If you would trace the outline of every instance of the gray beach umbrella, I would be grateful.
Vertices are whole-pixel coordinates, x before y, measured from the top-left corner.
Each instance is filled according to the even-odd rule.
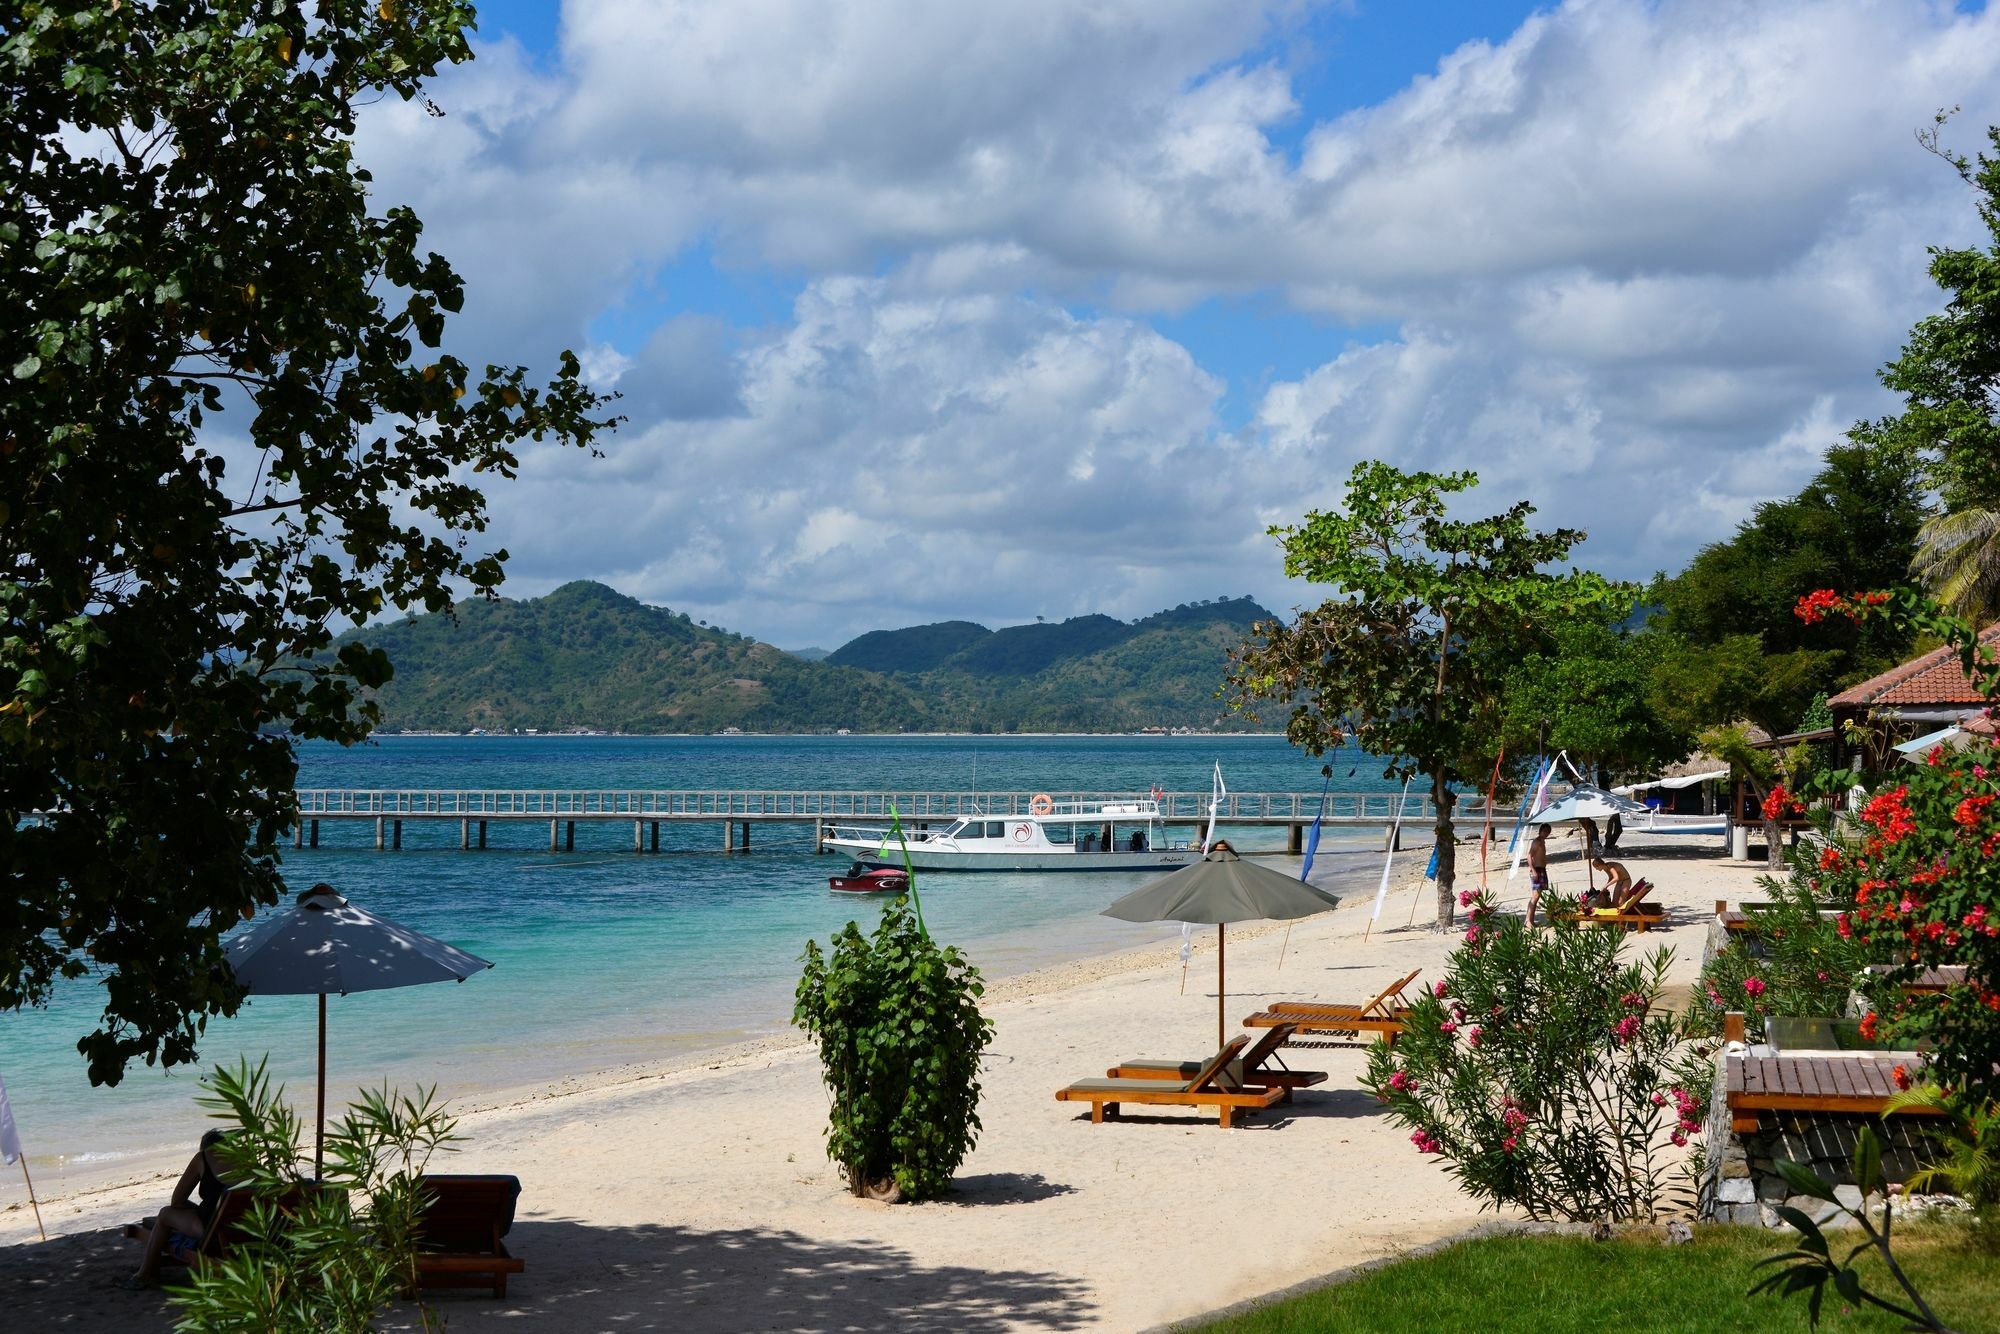
[[[490,962],[353,905],[324,883],[300,895],[294,905],[228,939],[223,949],[236,979],[253,995],[318,995],[318,1096],[314,1176],[321,1175],[326,1076],[326,997],[331,994],[390,989],[441,981],[459,981],[493,966]]]
[[[1120,898],[1100,914],[1132,922],[1171,921],[1218,926],[1218,1048],[1226,1041],[1226,959],[1224,929],[1231,922],[1296,919],[1337,907],[1339,899],[1296,878],[1240,858],[1226,843],[1218,843],[1199,861]]]

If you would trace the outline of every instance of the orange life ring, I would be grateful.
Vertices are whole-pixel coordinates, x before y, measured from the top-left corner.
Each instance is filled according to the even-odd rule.
[[[1047,793],[1037,793],[1031,798],[1030,807],[1032,814],[1040,816],[1050,814],[1053,808],[1052,798]]]

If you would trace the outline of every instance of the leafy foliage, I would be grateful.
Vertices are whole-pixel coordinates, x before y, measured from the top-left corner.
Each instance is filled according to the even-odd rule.
[[[1629,604],[1629,592],[1585,571],[1550,572],[1585,535],[1577,530],[1534,531],[1527,525],[1534,506],[1522,501],[1496,516],[1468,521],[1447,518],[1448,498],[1476,485],[1474,474],[1407,473],[1382,462],[1365,462],[1349,475],[1345,512],[1309,514],[1301,527],[1272,529],[1285,545],[1287,575],[1331,586],[1337,595],[1289,624],[1261,621],[1238,652],[1227,682],[1236,707],[1247,711],[1264,699],[1291,706],[1287,736],[1315,757],[1350,738],[1370,754],[1392,757],[1385,772],[1394,778],[1428,775],[1436,816],[1438,923],[1452,920],[1455,876],[1454,784],[1484,779],[1513,666],[1560,625]]]
[[[1607,619],[1582,619],[1556,627],[1546,645],[1527,652],[1507,677],[1503,715],[1504,739],[1511,754],[1533,754],[1541,744],[1625,773],[1647,772],[1688,755],[1693,737],[1658,707],[1650,691],[1661,644],[1661,635],[1619,629],[1611,622],[1627,614],[1614,604]]]
[[[1663,662],[1670,680],[1663,697],[1680,703],[1682,725],[1694,729],[1748,719],[1775,736],[1787,733],[1819,693],[1830,692],[1901,660],[1911,641],[1907,630],[1885,623],[1814,628],[1802,625],[1792,613],[1799,598],[1824,584],[1833,569],[1862,587],[1885,587],[1902,581],[1924,512],[1921,473],[1906,451],[1849,444],[1829,449],[1824,467],[1796,496],[1760,505],[1731,539],[1702,548],[1683,572],[1658,584],[1653,593],[1663,608],[1656,625],[1686,646],[1680,662]]]
[[[1935,1084],[1918,1084],[1895,1095],[1885,1109],[1885,1116],[1909,1108],[1921,1108],[1944,1116],[1945,1132],[1932,1131],[1930,1138],[1942,1153],[1904,1182],[1904,1196],[1947,1191],[1959,1197],[1972,1209],[1976,1236],[1989,1250],[2000,1249],[2000,1102],[1975,1100],[1951,1095]]]
[[[359,1334],[372,1328],[375,1315],[415,1286],[416,1229],[429,1202],[420,1180],[432,1157],[456,1142],[455,1123],[427,1088],[412,1096],[365,1090],[327,1132],[325,1176],[315,1185],[308,1181],[301,1124],[260,1061],[253,1069],[245,1060],[233,1071],[219,1068],[202,1081],[208,1092],[197,1100],[232,1127],[220,1150],[235,1186],[253,1191],[255,1202],[227,1258],[194,1268],[189,1283],[171,1294],[182,1315],[176,1327],[185,1331]]]
[[[1560,923],[1539,933],[1515,917],[1496,923],[1487,896],[1472,898],[1472,926],[1449,958],[1445,979],[1411,1007],[1405,1031],[1395,1046],[1373,1045],[1363,1083],[1381,1099],[1421,1152],[1439,1154],[1463,1188],[1486,1204],[1518,1207],[1534,1218],[1654,1221],[1664,1199],[1666,1144],[1683,1145],[1707,1110],[1676,1077],[1681,1041],[1676,1021],[1658,1005],[1672,953],[1663,948],[1644,960],[1624,962],[1621,933]]]
[[[1750,1288],[1751,1295],[1769,1291],[1785,1297],[1802,1291],[1808,1293],[1810,1323],[1816,1328],[1829,1282],[1844,1301],[1858,1305],[1865,1303],[1907,1320],[1907,1328],[1950,1334],[1949,1328],[1937,1317],[1895,1257],[1891,1246],[1892,1212],[1882,1177],[1880,1143],[1872,1128],[1865,1125],[1858,1130],[1852,1165],[1854,1181],[1864,1196],[1859,1209],[1840,1203],[1834,1189],[1803,1164],[1781,1159],[1775,1166],[1793,1193],[1829,1203],[1859,1224],[1865,1238],[1838,1260],[1832,1257],[1830,1244],[1820,1225],[1804,1212],[1787,1204],[1775,1206],[1776,1213],[1799,1234],[1798,1248],[1761,1261],[1759,1266],[1788,1264]],[[1911,1305],[1907,1306],[1865,1289],[1855,1260],[1872,1251],[1883,1263]],[[1871,1196],[1881,1196],[1880,1228],[1869,1218],[1866,1201]]]
[[[501,581],[504,556],[465,549],[487,520],[476,474],[512,477],[524,438],[588,447],[612,424],[569,354],[544,388],[519,368],[473,369],[441,348],[463,286],[444,258],[421,249],[421,222],[405,208],[375,215],[352,145],[355,106],[389,96],[410,100],[439,65],[470,58],[462,0],[321,0],[312,6],[215,0],[29,0],[0,10],[0,344],[0,524],[5,535],[0,652],[0,855],[13,886],[0,915],[0,1010],[41,1002],[58,976],[106,975],[102,1024],[79,1043],[94,1082],[117,1082],[129,1061],[188,1062],[206,1019],[240,1003],[217,944],[223,930],[280,892],[274,843],[292,819],[293,736],[358,740],[375,718],[358,694],[387,680],[389,662],[361,639],[321,657],[335,627],[395,606],[447,607],[454,587],[486,594]]]
[[[871,939],[850,921],[823,955],[816,941],[807,943],[793,1021],[818,1041],[824,1076],[832,1097],[827,1138],[829,1155],[842,1169],[854,1193],[919,1200],[940,1194],[977,1139],[980,1058],[994,1031],[977,1006],[984,987],[978,973],[956,947],[940,947],[931,939],[905,897],[888,904]]]
[[[1687,1020],[1690,1033],[1720,1035],[1726,1011],[1743,1011],[1757,1032],[1764,1018],[1840,1016],[1846,1011],[1849,996],[1861,978],[1867,959],[1863,950],[1820,913],[1821,904],[1804,872],[1789,882],[1766,877],[1759,882],[1769,896],[1767,904],[1747,909],[1755,944],[1739,935],[1707,962]]]

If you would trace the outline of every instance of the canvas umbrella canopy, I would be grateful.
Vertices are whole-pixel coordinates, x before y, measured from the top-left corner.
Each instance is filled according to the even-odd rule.
[[[1622,817],[1646,814],[1646,806],[1641,802],[1609,792],[1593,785],[1580,784],[1560,799],[1528,818],[1529,824],[1550,824],[1588,819],[1604,819],[1614,815]]]
[[[1226,1041],[1226,961],[1224,931],[1227,923],[1264,920],[1291,920],[1337,907],[1340,899],[1273,869],[1242,860],[1225,842],[1212,847],[1203,859],[1124,896],[1102,911],[1102,915],[1135,922],[1170,921],[1218,926],[1218,1048]]]
[[[435,938],[380,917],[354,905],[324,883],[300,895],[295,904],[225,942],[225,956],[237,980],[253,995],[318,995],[318,1094],[315,1151],[315,1178],[321,1174],[326,1080],[326,998],[331,994],[390,989],[441,981],[461,981],[493,964]]]

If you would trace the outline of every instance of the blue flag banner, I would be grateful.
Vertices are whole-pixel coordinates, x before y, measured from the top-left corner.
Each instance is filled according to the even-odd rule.
[[[1331,774],[1326,775],[1319,808],[1309,831],[1304,849],[1300,880],[1307,881],[1315,858],[1330,790]]]

